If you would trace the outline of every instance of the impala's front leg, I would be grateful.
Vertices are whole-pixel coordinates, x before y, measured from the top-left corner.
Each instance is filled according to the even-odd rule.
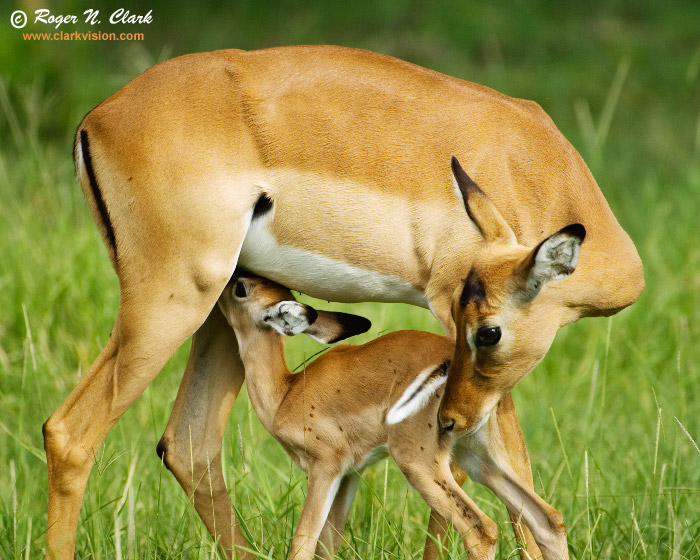
[[[497,434],[504,455],[502,460],[507,463],[518,478],[530,490],[534,492],[533,480],[528,454],[510,392],[500,402],[495,412],[500,429]],[[525,546],[518,549],[521,560],[534,560],[543,556],[533,535],[527,526],[523,524],[519,511],[514,511],[509,508],[509,514],[516,539]],[[438,557],[435,542],[441,542],[435,538],[440,537],[443,532],[443,523],[431,513],[428,536],[423,560],[433,560]],[[466,474],[461,468],[451,465],[455,478],[461,486],[466,478]],[[456,473],[460,472],[462,476],[461,481]]]
[[[503,459],[510,467],[524,490],[533,494],[539,498],[534,492],[534,484],[530,461],[512,398],[509,392],[499,403],[496,409],[496,417],[498,428],[497,433],[493,436],[498,438],[500,448],[504,453]],[[536,559],[541,557],[542,553],[529,527],[523,524],[520,510],[509,507],[509,514],[516,538],[525,544],[526,549],[518,549],[522,560]]]
[[[249,547],[237,526],[235,515],[230,504],[221,466],[221,447],[228,416],[244,380],[244,370],[238,354],[238,346],[232,330],[216,306],[194,336],[187,366],[170,419],[157,449],[158,454],[192,500],[197,511],[212,535],[218,542],[228,557],[233,557],[235,545]],[[246,552],[239,549],[235,555],[240,558],[249,557]]]
[[[565,560],[569,558],[565,526],[561,514],[534,492],[533,483],[529,462],[522,461],[527,455],[519,425],[513,422],[515,411],[510,395],[506,395],[498,405],[497,412],[481,432],[487,434],[481,439],[481,434],[473,435],[473,441],[465,446],[460,441],[454,450],[462,465],[473,479],[491,489],[507,507],[517,535],[521,530],[527,546],[526,550],[521,549],[520,554],[523,559]]]
[[[289,558],[293,560],[311,560],[314,556],[321,532],[325,524],[342,480],[342,474],[326,472],[323,468],[313,466],[309,467],[307,496],[291,546]]]

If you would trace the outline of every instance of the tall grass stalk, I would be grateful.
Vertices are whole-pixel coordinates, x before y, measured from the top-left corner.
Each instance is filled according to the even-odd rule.
[[[594,117],[589,102],[584,99],[578,99],[574,104],[574,108],[581,134],[586,144],[586,153],[591,165],[594,169],[599,167],[603,162],[604,149],[609,135],[613,118],[618,105],[625,81],[630,69],[630,59],[623,59],[619,63],[615,74],[608,90],[604,105],[597,120]]]

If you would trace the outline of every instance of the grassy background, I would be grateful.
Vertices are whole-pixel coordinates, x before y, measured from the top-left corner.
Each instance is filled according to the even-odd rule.
[[[585,320],[562,330],[545,361],[517,387],[514,395],[532,460],[537,490],[565,514],[573,559],[626,558],[700,559],[700,451],[694,442],[700,441],[700,244],[700,3],[641,0],[619,2],[515,1],[507,9],[490,2],[392,0],[339,4],[310,0],[301,5],[281,0],[238,1],[223,9],[211,0],[179,7],[163,0],[150,0],[134,12],[153,10],[153,24],[141,27],[147,38],[139,43],[30,42],[8,24],[12,10],[48,7],[55,13],[80,13],[94,5],[84,2],[27,2],[0,9],[0,558],[40,558],[44,546],[46,482],[41,426],[93,360],[111,329],[118,302],[117,281],[72,174],[71,145],[74,128],[84,113],[150,64],[181,53],[227,47],[251,48],[296,43],[333,43],[370,48],[539,102],[588,161],[619,221],[634,238],[645,264],[647,289],[637,304],[611,319]],[[154,449],[166,423],[188,352],[185,346],[110,434],[88,485],[78,536],[79,558],[212,558],[217,554],[179,486],[158,461]],[[234,407],[223,450],[231,496],[263,556],[283,558],[303,501],[305,481],[255,419],[244,397]],[[341,558],[420,558],[428,509],[389,462],[366,471],[340,553]],[[363,304],[352,308],[372,318],[375,327],[361,341],[386,330],[410,327],[438,330],[428,313],[405,306]],[[488,492],[470,485],[467,489],[501,527],[499,558],[513,558],[515,547],[504,508]],[[315,350],[311,343],[299,341],[288,350],[292,366]],[[47,31],[31,24],[24,31]]]

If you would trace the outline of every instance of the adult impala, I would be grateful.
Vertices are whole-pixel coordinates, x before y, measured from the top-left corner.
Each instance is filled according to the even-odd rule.
[[[247,52],[233,50],[183,56],[152,67],[90,112],[77,129],[74,155],[78,178],[119,278],[121,299],[115,326],[98,358],[44,428],[49,478],[48,556],[72,558],[80,507],[93,456],[116,421],[150,383],[179,345],[194,333],[190,358],[159,452],[184,489],[192,495],[197,511],[225,548],[244,541],[236,530],[221,471],[220,452],[225,423],[244,377],[234,338],[215,304],[237,264],[312,296],[339,301],[402,301],[430,308],[450,335],[456,334],[451,318],[452,294],[486,244],[468,217],[450,171],[449,158],[456,155],[492,199],[521,244],[532,247],[544,237],[571,223],[582,223],[588,233],[576,275],[547,287],[547,338],[550,343],[557,327],[583,316],[612,314],[635,301],[643,288],[642,266],[633,244],[617,222],[584,162],[537,104],[510,98],[486,88],[371,52],[316,45]],[[530,471],[525,449],[517,445],[510,446],[514,468]],[[197,484],[206,474],[211,483]]]

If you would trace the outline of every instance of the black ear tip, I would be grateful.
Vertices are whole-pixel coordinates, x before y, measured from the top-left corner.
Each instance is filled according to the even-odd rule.
[[[582,243],[585,238],[586,234],[586,230],[584,226],[579,223],[575,223],[577,224],[572,224],[562,229],[561,232],[570,236],[578,238]]]
[[[371,327],[371,321],[364,317],[358,315],[343,313],[338,313],[337,317],[342,327],[343,333],[342,338],[348,338],[368,331]]]
[[[466,205],[467,194],[474,192],[484,193],[481,189],[471,178],[463,168],[458,160],[455,156],[452,156],[451,162],[452,172],[455,179],[464,199]]]
[[[352,332],[354,336],[368,331],[371,327],[371,321],[364,317],[351,314],[343,314],[342,319],[343,327],[347,330]]]
[[[451,157],[451,167],[454,177],[471,182],[470,178],[468,176],[461,165],[458,159],[454,156]]]
[[[306,315],[309,325],[313,324],[317,319],[318,317],[318,313],[314,308],[310,306],[306,306]]]
[[[324,340],[325,343],[332,344],[366,332],[371,328],[371,321],[361,316],[340,312],[332,312],[335,321],[340,330],[337,332],[336,336],[331,339]]]

